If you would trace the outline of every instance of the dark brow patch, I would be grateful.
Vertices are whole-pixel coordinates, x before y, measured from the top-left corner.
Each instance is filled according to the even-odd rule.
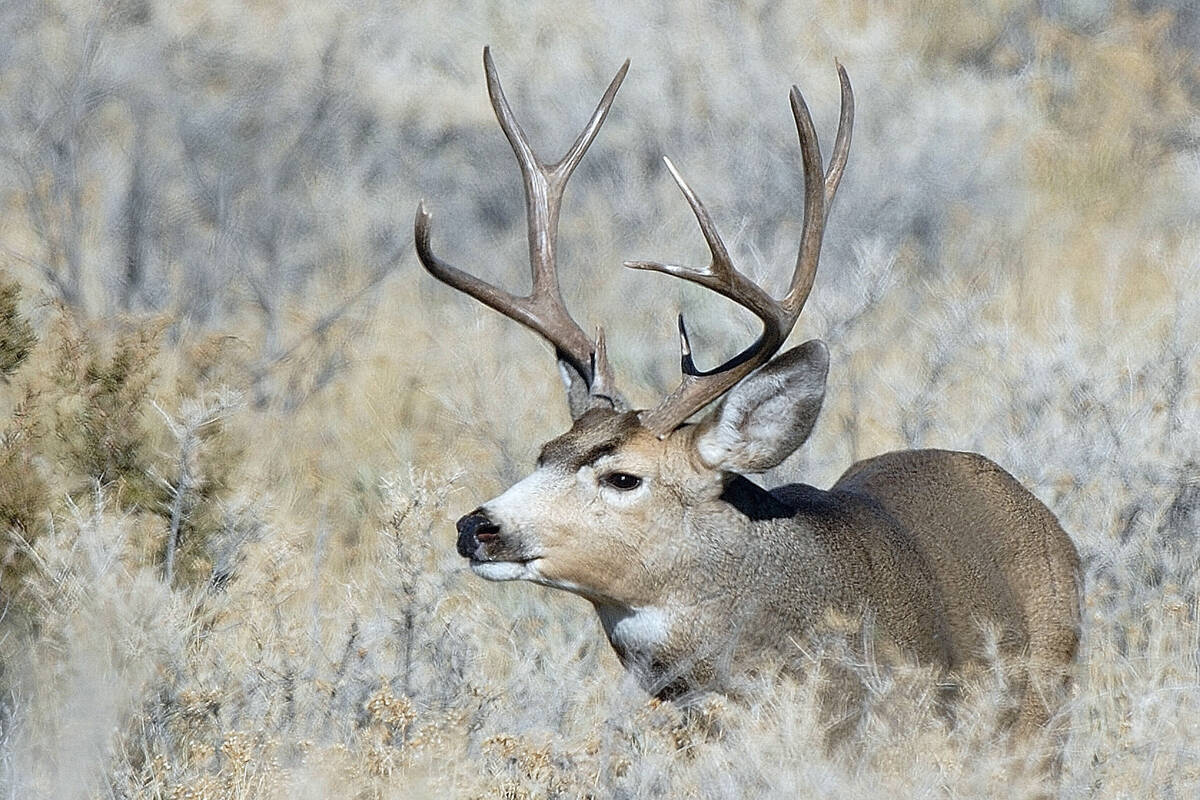
[[[573,472],[617,450],[626,440],[638,424],[635,413],[617,414],[611,412],[590,412],[579,419],[571,430],[544,445],[537,461],[538,466],[552,465],[560,466]]]
[[[601,458],[614,452],[617,448],[619,443],[615,441],[597,446],[582,455],[574,466],[578,469],[584,466],[590,465]]]
[[[538,466],[549,464],[561,465],[570,471],[576,471],[586,465],[590,465],[599,459],[616,451],[623,440],[615,438],[592,445],[582,452],[576,447],[570,447],[564,445],[585,445],[585,442],[561,442],[557,440],[546,445],[539,456],[538,461]]]

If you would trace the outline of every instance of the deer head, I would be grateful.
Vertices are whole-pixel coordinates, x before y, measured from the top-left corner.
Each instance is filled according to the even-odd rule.
[[[491,580],[523,579],[575,592],[602,606],[641,607],[656,603],[670,588],[670,574],[691,559],[704,563],[698,549],[720,547],[719,538],[740,523],[722,518],[714,499],[743,503],[751,515],[771,515],[773,500],[738,477],[776,466],[808,437],[823,399],[828,357],[824,344],[814,339],[776,356],[795,325],[813,286],[826,218],[845,167],[853,120],[853,96],[847,75],[840,65],[841,113],[830,166],[824,171],[817,135],[803,96],[794,86],[789,98],[798,133],[805,186],[802,236],[787,294],[777,301],[737,269],[707,210],[668,158],[665,164],[692,209],[712,256],[705,269],[640,260],[624,263],[629,268],[661,272],[704,286],[747,308],[762,321],[763,331],[754,343],[720,366],[704,372],[696,367],[683,316],[679,317],[682,381],[654,409],[629,411],[614,383],[602,330],[590,338],[566,311],[557,278],[556,241],[559,211],[566,183],[604,122],[630,62],[621,66],[581,134],[560,161],[549,166],[533,152],[503,93],[490,52],[484,48],[484,66],[491,104],[520,165],[525,190],[532,285],[529,296],[518,297],[455,268],[433,254],[430,244],[430,215],[421,203],[414,223],[417,252],[422,265],[435,277],[544,336],[553,346],[566,384],[573,428],[543,446],[534,473],[457,521],[458,549],[478,575]],[[720,403],[693,425],[688,419],[718,399]]]

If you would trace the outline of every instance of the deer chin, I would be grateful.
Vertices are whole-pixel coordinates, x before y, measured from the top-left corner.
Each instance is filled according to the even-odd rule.
[[[471,559],[470,564],[471,570],[477,575],[487,580],[497,582],[519,580],[537,581],[540,577],[536,564],[540,559],[534,559],[519,561],[496,561]]]

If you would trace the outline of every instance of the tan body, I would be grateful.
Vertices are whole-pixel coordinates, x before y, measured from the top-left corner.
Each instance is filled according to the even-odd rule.
[[[518,298],[440,260],[430,248],[430,215],[420,206],[415,229],[418,257],[432,275],[542,334],[556,349],[575,425],[543,447],[534,473],[457,521],[457,549],[478,575],[491,580],[526,580],[575,593],[591,600],[620,659],[656,696],[674,697],[694,689],[724,689],[768,661],[796,665],[808,644],[849,621],[864,621],[875,652],[893,654],[946,674],[983,662],[991,636],[1022,669],[1017,727],[1029,731],[1045,723],[1059,707],[1079,641],[1081,571],[1076,550],[1049,510],[1001,468],[980,455],[933,450],[891,453],[854,464],[828,492],[798,483],[767,491],[745,477],[777,466],[808,438],[824,398],[829,352],[817,339],[780,353],[813,286],[825,221],[845,166],[853,121],[853,98],[847,74],[839,67],[842,109],[830,165],[825,170],[810,115],[797,87],[790,93],[804,167],[804,230],[787,295],[777,301],[736,269],[705,208],[671,163],[667,164],[695,215],[713,258],[705,269],[649,262],[626,262],[629,267],[666,273],[716,291],[753,312],[764,324],[760,339],[731,360],[707,373],[696,368],[681,317],[682,382],[656,408],[628,411],[614,385],[601,332],[593,340],[569,317],[558,287],[554,242],[565,183],[602,124],[629,63],[618,72],[588,124],[561,162],[548,166],[534,154],[510,111],[486,48],[485,70],[494,109],[520,163],[526,190],[532,281],[531,294]],[[719,400],[693,424],[687,421]]]

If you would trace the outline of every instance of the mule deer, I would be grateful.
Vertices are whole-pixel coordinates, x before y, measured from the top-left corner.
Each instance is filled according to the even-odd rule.
[[[457,549],[476,574],[493,581],[524,580],[572,592],[590,600],[618,657],[658,697],[674,697],[693,688],[721,688],[729,677],[771,656],[787,662],[833,618],[870,616],[875,635],[911,660],[945,671],[979,664],[995,632],[1003,652],[1020,657],[1026,679],[1016,727],[1035,731],[1057,710],[1078,645],[1080,614],[1080,564],[1075,548],[1050,511],[1008,473],[979,454],[938,450],[897,451],[856,463],[827,491],[797,483],[766,490],[744,476],[776,467],[808,438],[822,404],[828,366],[827,346],[815,339],[776,355],[796,323],[813,284],[825,223],[846,164],[854,113],[851,85],[840,63],[841,113],[829,168],[824,171],[814,125],[798,87],[789,93],[803,164],[804,208],[799,253],[787,294],[777,301],[736,268],[706,209],[669,160],[667,166],[691,208],[712,255],[706,269],[644,261],[626,262],[627,267],[666,273],[717,292],[755,313],[764,327],[756,342],[715,370],[698,370],[681,316],[682,382],[652,410],[630,411],[614,385],[602,329],[591,339],[567,313],[556,277],[556,233],[563,188],[605,119],[629,65],[622,65],[586,126],[561,161],[549,166],[535,155],[507,102],[487,48],[483,60],[491,103],[521,167],[526,197],[532,292],[517,297],[448,264],[430,250],[430,216],[421,203],[414,222],[418,259],[433,276],[543,335],[554,347],[566,385],[574,426],[542,447],[533,473],[457,521]],[[721,403],[693,424],[687,420],[718,398]]]

